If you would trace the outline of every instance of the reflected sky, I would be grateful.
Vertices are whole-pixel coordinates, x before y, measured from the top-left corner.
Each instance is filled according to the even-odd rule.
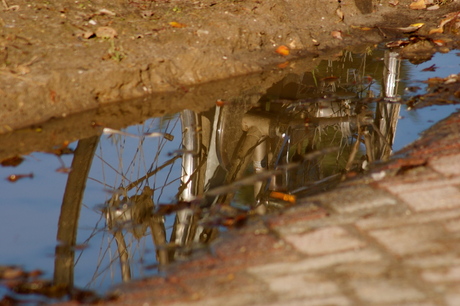
[[[448,105],[444,106],[434,106],[408,111],[406,107],[402,106],[400,115],[404,119],[399,121],[393,149],[396,151],[402,148],[409,143],[419,138],[420,132],[426,129],[435,123],[445,118],[455,111],[460,109],[460,105]],[[426,85],[423,81],[429,78],[438,77],[444,78],[452,74],[458,74],[460,70],[460,59],[458,51],[453,51],[446,54],[436,53],[432,59],[419,65],[406,65],[409,69],[409,78],[405,81],[408,86],[418,86],[424,89]],[[434,71],[421,71],[433,65],[439,67]]]

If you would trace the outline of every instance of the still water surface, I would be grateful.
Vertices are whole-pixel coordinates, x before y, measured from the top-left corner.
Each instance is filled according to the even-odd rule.
[[[128,206],[137,203],[132,196],[141,194],[146,186],[153,191],[153,203],[175,203],[179,197],[188,202],[191,198],[187,190],[179,192],[179,187],[190,181],[181,179],[181,170],[184,166],[182,156],[195,156],[195,151],[184,152],[181,113],[161,118],[152,118],[140,125],[134,125],[122,130],[130,135],[107,131],[99,138],[86,184],[78,224],[73,274],[73,285],[102,292],[123,280],[119,248],[120,242],[115,239],[116,225],[108,230],[104,207],[119,194]],[[291,122],[305,122],[305,116],[327,112],[335,107],[323,105],[355,106],[357,98],[378,97],[383,91],[385,61],[383,52],[377,51],[371,55],[346,54],[336,61],[324,61],[312,72],[307,71],[302,75],[289,75],[260,96],[258,104],[239,98],[243,106],[237,106],[237,101],[218,102],[224,107],[211,110],[189,125],[200,137],[221,140],[206,142],[208,170],[205,181],[216,186],[233,183],[228,178],[220,179],[218,172],[233,172],[229,150],[243,146],[238,140],[241,133],[241,119],[257,121],[252,125],[263,125],[274,117],[273,113],[296,112],[290,123],[282,122],[273,127],[268,142],[276,139],[267,156],[279,154],[278,164],[283,164],[282,160],[308,153],[313,149],[323,149],[329,146],[339,146],[343,152],[352,150],[353,137],[343,131],[347,128],[353,130],[355,123],[337,125],[330,131],[328,125],[316,127],[307,138],[298,135],[306,129]],[[41,269],[48,280],[55,277],[56,261],[57,231],[63,197],[69,175],[55,170],[71,167],[73,155],[56,156],[48,153],[33,152],[24,157],[24,162],[15,168],[7,167],[0,168],[0,199],[2,212],[0,216],[0,265],[19,265],[25,270]],[[443,77],[459,73],[458,56],[455,52],[445,54],[436,54],[431,61],[415,66],[405,61],[399,62],[395,96],[407,97],[422,93],[426,85],[420,82],[433,77]],[[122,231],[129,257],[129,276],[124,275],[124,280],[158,273],[156,250],[151,234],[152,228],[147,223],[142,225],[126,222]],[[416,139],[420,133],[434,123],[446,117],[457,109],[458,105],[434,106],[408,111],[403,104],[398,114],[393,147],[394,152]],[[300,175],[308,177],[309,182],[332,177],[338,170],[347,166],[347,157],[333,155],[325,159],[320,167],[313,166],[307,159],[308,168],[304,173],[278,174],[279,181],[274,188],[287,194],[306,182],[294,184]],[[233,203],[251,209],[256,201],[263,204],[266,198],[258,198],[254,190],[259,183],[253,180],[243,191],[237,192],[236,200],[221,198],[217,201]],[[171,238],[175,215],[166,215],[163,225],[168,242],[178,246],[177,237]],[[210,224],[222,230],[223,220],[211,218],[211,222],[198,223],[197,233]],[[12,183],[6,179],[10,174],[33,174],[33,178],[24,178]],[[156,174],[145,179],[145,175],[170,160],[174,160]],[[404,91],[408,86],[420,86],[421,90],[415,93]],[[128,190],[122,189],[140,178],[140,183]],[[171,260],[181,260],[183,253],[173,253]],[[152,133],[160,133],[169,137],[145,137]],[[435,71],[421,71],[434,64],[438,67]],[[253,145],[260,144],[266,135],[259,136]],[[198,245],[201,238],[196,235],[190,239]],[[268,158],[262,157],[261,164],[269,164]],[[312,146],[320,138],[325,144]],[[364,156],[362,144],[357,157]],[[78,146],[76,142],[68,145],[72,150]],[[261,190],[273,188],[268,182]],[[257,115],[244,117],[250,110]],[[290,103],[297,103],[295,108],[285,106]],[[8,292],[3,287],[0,291],[0,296]],[[124,203],[118,203],[120,208],[114,212],[119,212]],[[208,238],[216,233],[206,232]],[[361,167],[354,162],[350,167]],[[234,193],[233,187],[225,193]],[[368,108],[374,110],[376,106],[372,105]],[[196,187],[206,190],[206,186]],[[235,174],[237,181],[240,174]]]

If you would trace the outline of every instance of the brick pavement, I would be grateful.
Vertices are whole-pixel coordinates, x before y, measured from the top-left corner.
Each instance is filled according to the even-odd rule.
[[[425,132],[423,137],[397,154],[390,162],[378,166],[365,176],[346,181],[333,191],[304,199],[296,206],[281,213],[263,218],[238,231],[231,231],[194,260],[176,265],[169,270],[165,277],[148,279],[123,286],[119,291],[122,295],[116,303],[123,304],[152,305],[164,304],[171,305],[407,305],[460,305],[460,113],[456,113]]]

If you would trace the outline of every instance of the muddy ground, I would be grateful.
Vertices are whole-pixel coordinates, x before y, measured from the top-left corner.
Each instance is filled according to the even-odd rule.
[[[7,134],[13,130],[43,123],[52,118],[64,118],[72,114],[92,110],[94,118],[86,122],[76,119],[81,124],[89,125],[96,120],[98,107],[123,100],[134,100],[130,107],[145,108],[142,118],[176,111],[185,107],[197,110],[205,109],[217,99],[228,99],[243,94],[262,91],[291,71],[312,69],[315,65],[315,59],[332,58],[343,48],[363,50],[380,42],[409,36],[411,31],[403,28],[415,23],[424,23],[423,27],[417,30],[417,35],[430,37],[423,52],[445,51],[457,47],[455,31],[427,35],[431,30],[436,29],[446,13],[460,11],[460,2],[443,1],[437,10],[415,10],[409,8],[410,0],[388,1],[357,0],[353,1],[321,0],[302,1],[296,0],[250,0],[154,1],[150,0],[84,1],[69,1],[53,0],[43,1],[7,0],[2,2],[0,17],[0,134]],[[194,85],[259,72],[256,77],[240,81],[236,79],[227,85],[209,84],[199,90]],[[111,120],[106,119],[105,125],[115,125],[124,108],[116,106]],[[290,51],[288,55],[275,52],[282,44]],[[174,91],[173,98],[157,94]],[[282,67],[281,71],[273,72],[275,65]],[[417,59],[417,49],[410,56]],[[183,98],[194,94],[194,99]]]

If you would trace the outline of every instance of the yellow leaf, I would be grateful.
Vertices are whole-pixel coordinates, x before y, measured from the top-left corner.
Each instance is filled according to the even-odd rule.
[[[284,46],[286,45],[282,45],[278,47],[275,51],[277,53],[281,55],[285,56],[289,55],[290,51],[289,51],[288,47]]]
[[[363,30],[364,31],[368,31],[374,29],[370,27],[364,27],[351,25],[351,28]]]
[[[169,25],[175,28],[185,28],[186,26],[185,24],[177,22],[169,22]]]
[[[443,33],[443,27],[441,27],[439,28],[431,29],[429,32],[429,34],[442,33]]]

